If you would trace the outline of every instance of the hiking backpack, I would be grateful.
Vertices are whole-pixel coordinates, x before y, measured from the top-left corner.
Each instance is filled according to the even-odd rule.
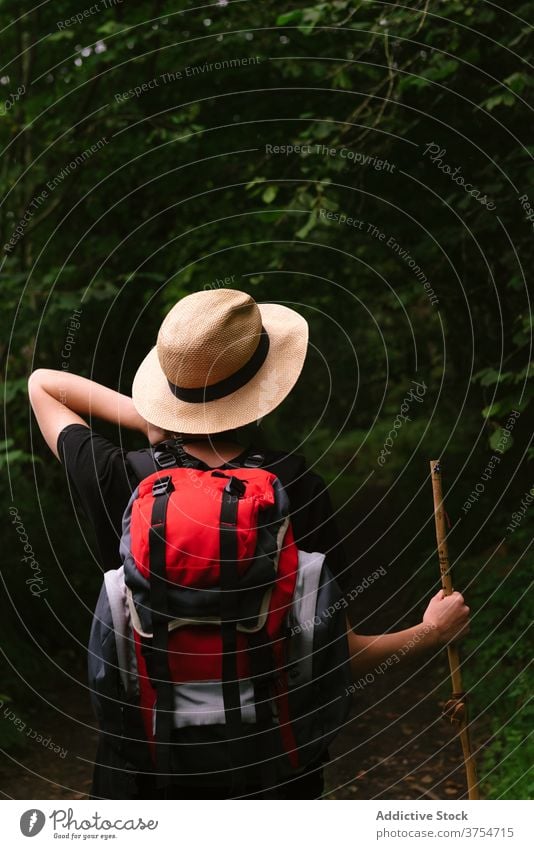
[[[94,709],[103,731],[133,771],[154,773],[161,788],[167,784],[229,786],[237,796],[256,786],[268,790],[322,761],[328,746],[348,716],[350,684],[344,603],[322,553],[298,551],[293,536],[287,495],[278,477],[263,468],[263,454],[248,454],[238,467],[229,462],[215,470],[192,458],[174,440],[127,456],[139,482],[124,513],[120,546],[122,567],[106,572],[94,616],[89,644],[89,681]]]

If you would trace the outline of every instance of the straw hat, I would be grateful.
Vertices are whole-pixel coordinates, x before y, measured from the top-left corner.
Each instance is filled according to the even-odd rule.
[[[303,367],[308,344],[308,325],[304,318],[290,308],[276,304],[257,304],[249,295],[236,290],[219,289],[202,291],[186,296],[171,309],[160,327],[156,345],[143,360],[133,380],[132,395],[135,408],[149,422],[167,431],[194,434],[210,434],[232,429],[257,420],[278,406],[294,386]]]

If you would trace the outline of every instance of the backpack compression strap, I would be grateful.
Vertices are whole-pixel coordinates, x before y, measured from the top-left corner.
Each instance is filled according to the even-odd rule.
[[[254,692],[254,699],[258,732],[257,745],[260,762],[261,776],[263,791],[262,798],[276,798],[276,770],[274,760],[273,736],[269,733],[274,727],[271,705],[271,686],[274,670],[274,663],[271,644],[257,632],[249,634],[249,654]]]
[[[244,495],[246,487],[242,481],[232,476],[222,493],[220,524],[220,563],[222,654],[222,687],[229,752],[232,769],[232,789],[238,793],[243,781],[239,768],[243,766],[242,747],[242,725],[240,689],[237,666],[237,653],[238,585],[237,515],[239,499]]]
[[[168,606],[165,557],[166,545],[165,524],[169,498],[174,486],[170,475],[157,480],[152,487],[152,493],[154,497],[149,534],[150,600],[153,634],[150,656],[151,672],[157,695],[155,736],[157,780],[158,787],[163,788],[169,783],[171,770],[170,747],[172,730],[174,725],[174,691],[168,663]]]

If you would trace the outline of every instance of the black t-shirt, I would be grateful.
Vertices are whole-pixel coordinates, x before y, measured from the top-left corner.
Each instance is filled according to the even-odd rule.
[[[127,449],[116,445],[90,428],[77,424],[65,427],[59,435],[57,444],[58,454],[67,472],[70,488],[77,498],[95,533],[99,557],[103,570],[117,568],[121,565],[119,550],[123,513],[138,481],[127,459]],[[264,468],[278,476],[289,497],[292,525],[297,545],[305,551],[316,551],[326,554],[329,567],[334,576],[342,582],[346,572],[346,561],[326,486],[322,478],[306,468],[303,458],[282,452],[266,451]],[[244,457],[251,452],[248,447],[240,456]]]
[[[59,456],[66,470],[70,490],[78,500],[95,533],[98,553],[103,570],[118,568],[121,564],[119,552],[123,513],[134,490],[139,482],[127,458],[127,449],[116,445],[87,426],[70,424],[59,433],[57,447]],[[277,475],[289,496],[293,532],[298,546],[304,550],[325,553],[332,573],[339,579],[346,573],[346,562],[325,484],[320,476],[306,469],[303,459],[280,452],[267,451],[263,467]],[[136,798],[135,792],[142,798],[148,798],[149,792],[139,776],[137,789],[132,795],[131,782],[125,779],[126,774],[105,736],[101,735],[95,766],[93,785],[93,798]],[[322,791],[322,771],[319,764],[290,784],[284,792],[283,798],[315,799]],[[219,798],[216,790],[206,788],[206,798]],[[251,452],[248,447],[233,463]],[[180,798],[185,798],[182,787]]]

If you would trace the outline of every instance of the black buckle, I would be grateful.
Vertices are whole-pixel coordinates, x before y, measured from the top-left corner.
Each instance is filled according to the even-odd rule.
[[[240,498],[244,496],[246,490],[246,486],[245,482],[233,476],[232,475],[228,483],[225,487],[225,491],[234,496]]]
[[[263,453],[257,452],[249,455],[244,462],[243,466],[247,468],[256,468],[260,467],[264,464],[265,458]]]
[[[169,451],[155,451],[154,456],[155,460],[159,467],[164,468],[172,467],[177,465],[177,461],[175,456]]]
[[[163,495],[174,491],[174,487],[171,476],[167,476],[160,478],[153,484],[152,489],[152,495],[155,497]]]

